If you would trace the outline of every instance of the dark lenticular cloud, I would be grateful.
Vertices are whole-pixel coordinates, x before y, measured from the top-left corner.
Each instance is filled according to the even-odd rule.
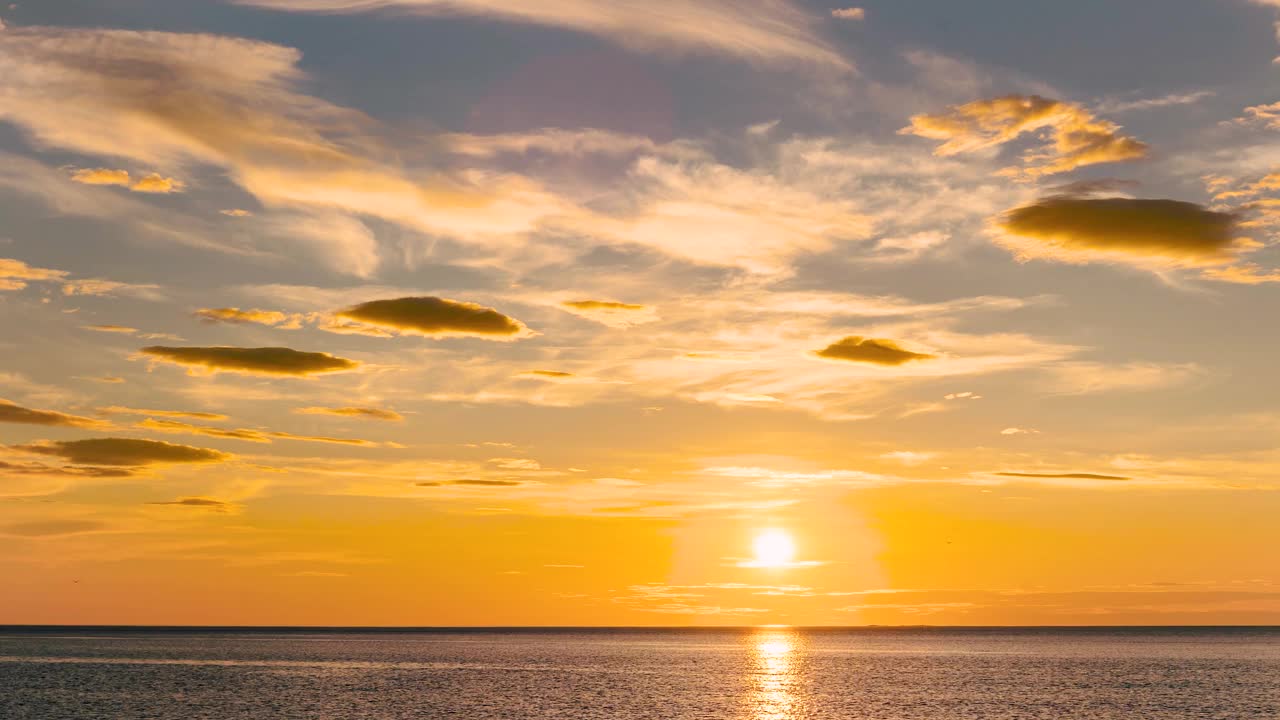
[[[164,361],[192,367],[202,367],[214,371],[293,376],[301,376],[350,370],[359,366],[358,362],[320,352],[306,352],[284,347],[246,348],[234,347],[177,347],[149,346],[141,349],[142,354]]]
[[[371,301],[337,312],[337,317],[401,332],[436,336],[457,335],[484,337],[509,337],[524,334],[528,330],[522,323],[494,309],[471,303],[430,296]]]
[[[17,449],[27,452],[58,457],[75,464],[88,465],[123,466],[127,467],[161,464],[217,463],[233,459],[232,455],[210,449],[143,439],[121,438],[97,438],[72,441],[44,442],[18,446]]]
[[[1060,195],[1045,198],[1007,212],[996,221],[996,228],[1005,234],[1000,243],[1022,257],[1054,259],[1079,262],[1110,256],[1137,260],[1152,259],[1180,265],[1197,266],[1221,264],[1233,260],[1236,252],[1248,248],[1237,235],[1237,215],[1208,209],[1193,203],[1163,199],[1073,197]]]
[[[934,355],[912,352],[901,347],[891,340],[865,338],[858,336],[849,336],[815,353],[820,357],[837,360],[868,363],[889,366],[897,366],[913,361],[935,359]]]

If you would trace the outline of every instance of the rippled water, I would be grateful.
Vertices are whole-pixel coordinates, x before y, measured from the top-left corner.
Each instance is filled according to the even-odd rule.
[[[1280,629],[975,630],[750,630],[436,631],[400,632],[299,631],[21,630],[0,628],[0,718],[7,720],[140,720],[397,719],[401,718],[744,719],[837,718],[899,720],[1011,719],[1280,718]]]

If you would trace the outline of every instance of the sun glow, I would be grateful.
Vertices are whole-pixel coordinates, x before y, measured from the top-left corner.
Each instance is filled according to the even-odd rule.
[[[753,564],[758,567],[784,567],[792,564],[796,553],[796,546],[791,536],[783,530],[771,529],[762,532],[756,536],[753,545],[755,556]]]

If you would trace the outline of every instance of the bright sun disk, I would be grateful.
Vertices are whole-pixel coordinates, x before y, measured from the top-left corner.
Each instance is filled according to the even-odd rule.
[[[782,530],[773,529],[764,531],[757,535],[753,544],[755,560],[754,564],[760,567],[783,567],[791,564],[794,558],[796,550],[795,543],[789,534]]]

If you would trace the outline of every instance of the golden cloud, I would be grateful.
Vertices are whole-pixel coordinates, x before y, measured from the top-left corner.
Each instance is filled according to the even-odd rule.
[[[140,473],[135,469],[124,467],[60,466],[53,466],[40,463],[19,463],[0,461],[0,472],[7,476],[69,477],[78,478],[128,478],[137,477]]]
[[[557,380],[574,377],[573,373],[549,370],[533,370],[520,373],[520,376]]]
[[[32,453],[58,457],[75,464],[111,466],[143,466],[157,464],[217,463],[233,459],[232,455],[209,449],[144,439],[120,438],[99,438],[72,441],[42,442],[16,446],[20,450]]]
[[[32,267],[19,260],[7,258],[0,258],[0,291],[23,290],[27,285],[26,281],[56,281],[65,278],[68,274],[67,272],[43,268]]]
[[[134,192],[157,194],[166,194],[179,191],[184,187],[181,181],[163,176],[157,173],[151,173],[133,181],[128,171],[119,169],[95,168],[77,170],[70,175],[73,181],[84,184],[118,186],[125,187]]]
[[[296,409],[294,413],[313,415],[329,415],[399,422],[405,420],[401,414],[389,409],[360,407],[305,407]]]
[[[72,173],[71,177],[73,181],[85,184],[96,185],[128,186],[130,182],[130,173],[124,170],[101,168],[93,169],[79,169]]]
[[[4,399],[0,399],[0,422],[27,424],[47,426],[54,426],[88,428],[99,428],[109,425],[103,421],[54,411],[40,410],[23,407]]]
[[[196,425],[174,420],[158,420],[151,417],[135,424],[137,428],[169,433],[199,435],[223,439],[238,440],[250,442],[267,443],[272,442],[263,432],[251,429],[227,429]]]
[[[513,337],[528,334],[528,328],[518,321],[493,309],[476,304],[436,297],[426,296],[373,301],[360,304],[336,313],[337,317],[403,333],[412,333],[433,336]]]
[[[1238,216],[1233,213],[1213,211],[1193,203],[1161,199],[1107,198],[1052,196],[1009,211],[995,221],[995,226],[1003,235],[996,241],[1023,259],[1041,258],[1080,263],[1098,260],[1115,260],[1187,267],[1222,265],[1233,261],[1237,253],[1251,249],[1255,244],[1236,235]]]
[[[321,352],[306,352],[284,347],[245,348],[220,346],[214,347],[177,347],[151,346],[140,349],[143,355],[163,361],[195,368],[205,368],[212,372],[230,372],[290,376],[302,376],[351,370],[359,366],[358,362]]]
[[[645,305],[613,301],[590,299],[562,301],[560,307],[578,316],[612,327],[625,328],[658,320],[657,314],[653,308]]]
[[[858,336],[849,336],[814,353],[819,357],[837,360],[869,363],[890,366],[898,366],[909,362],[934,359],[934,355],[913,352],[900,347],[896,342],[889,340],[865,338]]]
[[[1066,172],[1089,165],[1142,159],[1148,154],[1148,146],[1136,139],[1119,134],[1119,126],[1097,118],[1082,106],[1033,95],[1008,95],[950,107],[938,114],[921,114],[911,118],[911,124],[899,132],[944,142],[934,151],[937,155],[946,156],[975,151],[1008,143],[1025,134],[1048,131],[1051,142],[1045,149],[1024,155],[1025,167],[1005,169],[1004,174],[1033,178]]]
[[[146,409],[134,408],[119,406],[98,407],[98,412],[108,414],[145,415],[149,416],[198,419],[216,421],[227,420],[228,416],[216,413]]]
[[[182,182],[172,178],[164,177],[156,173],[151,173],[137,180],[130,186],[130,190],[137,192],[159,194],[166,194],[180,191],[183,187]]]
[[[609,301],[591,300],[578,300],[576,301],[566,301],[562,303],[565,307],[582,310],[636,311],[641,311],[647,308],[643,305]]]
[[[138,332],[137,328],[115,325],[86,325],[81,328],[99,332],[123,334],[134,334]]]
[[[250,429],[227,429],[198,425],[170,420],[158,420],[149,418],[136,424],[135,427],[169,433],[199,435],[216,438],[261,443],[271,443],[275,439],[369,447],[377,447],[380,443],[362,439],[299,435],[287,432]],[[386,443],[387,447],[399,447],[392,443]]]
[[[238,324],[253,323],[277,327],[281,329],[297,329],[301,327],[303,316],[298,314],[287,314],[282,312],[257,309],[242,310],[234,307],[203,308],[196,311],[195,316],[208,322],[218,322]]]

